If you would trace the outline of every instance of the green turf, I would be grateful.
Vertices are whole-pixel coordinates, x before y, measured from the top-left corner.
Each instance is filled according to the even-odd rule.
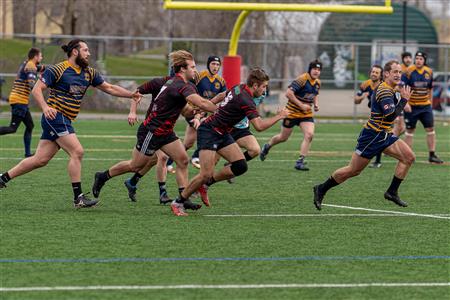
[[[348,163],[361,125],[318,123],[308,163],[310,172],[299,172],[293,168],[301,135],[297,131],[289,141],[274,148],[265,162],[256,159],[249,163],[249,171],[233,184],[219,183],[210,189],[212,208],[203,208],[185,218],[174,217],[167,206],[159,206],[157,196],[157,185],[153,171],[140,182],[137,203],[129,203],[123,181],[127,176],[111,179],[102,191],[100,207],[88,210],[74,210],[71,206],[72,194],[66,169],[67,155],[61,152],[45,167],[11,181],[6,189],[0,191],[1,227],[0,259],[179,258],[304,258],[299,260],[254,261],[250,260],[214,261],[78,262],[9,262],[0,262],[0,287],[148,285],[178,285],[193,284],[216,285],[240,284],[389,283],[425,283],[450,282],[449,220],[420,216],[320,216],[328,214],[381,214],[376,212],[351,210],[347,208],[325,207],[320,213],[312,206],[312,185],[326,179],[332,171]],[[407,208],[399,208],[383,199],[383,193],[390,182],[395,164],[392,159],[384,157],[381,169],[367,169],[359,176],[330,191],[325,201],[329,204],[422,214],[449,216],[450,167],[426,164],[425,132],[419,128],[415,138],[416,163],[400,189],[401,194],[411,205]],[[445,299],[450,291],[448,287],[284,288],[235,289],[117,290],[22,292],[0,292],[0,299],[274,299]],[[108,168],[115,162],[129,157],[135,141],[135,127],[129,127],[125,121],[94,121],[79,120],[74,125],[86,152],[83,171],[84,191],[90,190],[94,172]],[[0,138],[0,171],[6,170],[18,162],[22,152],[22,126],[18,133]],[[438,140],[437,153],[446,161],[450,161],[450,128],[439,122],[436,129]],[[256,214],[312,214],[304,217],[212,217],[225,214],[243,215]],[[258,135],[261,144],[279,130],[278,126]],[[175,196],[177,189],[173,175],[168,176],[169,195]],[[407,256],[447,256],[439,259],[399,259]],[[37,145],[40,129],[37,123],[32,145]],[[179,122],[178,131],[182,135],[184,122]],[[0,125],[6,125],[9,121],[1,118]]]

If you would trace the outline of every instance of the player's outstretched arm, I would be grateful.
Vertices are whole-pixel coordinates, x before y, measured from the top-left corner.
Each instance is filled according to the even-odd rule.
[[[254,127],[258,132],[263,131],[269,128],[275,124],[277,122],[282,119],[286,118],[288,114],[288,110],[284,108],[283,110],[278,111],[277,115],[276,115],[272,117],[263,119],[260,117],[254,118],[250,120],[250,121]]]
[[[32,92],[33,97],[36,101],[38,105],[42,110],[44,115],[47,119],[53,120],[56,116],[57,112],[54,108],[48,106],[44,98],[43,93],[47,88],[46,84],[45,84],[40,80],[38,80],[33,89]]]
[[[96,87],[104,92],[114,96],[126,98],[131,98],[138,103],[142,100],[142,96],[139,92],[139,91],[132,92],[125,89],[117,85],[113,85],[105,81],[101,84],[97,86]]]
[[[217,108],[217,106],[213,103],[197,94],[191,94],[185,99],[189,102],[198,107],[202,110],[209,112],[215,112]]]

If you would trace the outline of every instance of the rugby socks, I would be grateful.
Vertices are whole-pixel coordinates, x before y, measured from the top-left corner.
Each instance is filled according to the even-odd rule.
[[[248,152],[249,151],[246,151],[243,153],[246,161],[249,161],[253,159],[254,158],[250,156]]]
[[[397,194],[398,190],[399,187],[403,180],[399,178],[394,175],[390,186],[389,187],[387,191],[392,194]]]
[[[382,153],[381,152],[376,155],[375,163],[381,163],[381,159]]]
[[[132,186],[136,186],[137,182],[138,184],[139,179],[143,177],[143,175],[142,175],[137,172],[132,176],[131,180],[130,178],[130,183]]]
[[[338,185],[338,184],[332,176],[330,176],[325,182],[319,185],[319,187],[323,193],[325,193],[330,189]]]
[[[185,188],[186,187],[179,187],[178,189],[179,193],[179,197],[175,200],[177,203],[184,203],[187,199],[182,196],[181,194],[182,192]]]
[[[24,133],[23,139],[25,151],[25,157],[27,157],[31,156],[31,146],[32,132],[33,131],[26,129]]]
[[[199,151],[201,151],[197,148],[194,152],[192,156],[192,158],[199,158]]]
[[[435,155],[435,151],[429,151],[429,157],[434,157]]]
[[[0,176],[1,180],[5,183],[9,182],[11,179],[7,171],[6,173],[5,173]]]
[[[111,179],[111,176],[109,172],[109,169],[107,170],[102,173],[101,172],[100,179],[101,180],[104,182],[105,182],[110,179]]]
[[[214,184],[215,182],[216,184],[216,179],[215,181],[214,177],[211,177],[206,183],[206,184],[208,187]]]
[[[166,182],[158,182],[159,187],[159,191],[160,197],[165,194],[167,194],[166,186]]]
[[[82,194],[81,186],[81,182],[72,182],[72,187],[74,195],[74,199],[76,200],[80,194]]]

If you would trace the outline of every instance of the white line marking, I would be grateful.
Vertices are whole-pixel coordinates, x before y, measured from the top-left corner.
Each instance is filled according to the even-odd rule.
[[[377,212],[385,213],[389,213],[401,215],[414,216],[443,219],[450,219],[450,217],[445,216],[441,216],[429,214],[423,214],[413,213],[394,211],[383,210],[364,208],[360,207],[356,207],[337,205],[327,204],[323,204],[321,205],[326,206],[338,208],[343,208],[355,210],[359,210]]]
[[[1,287],[0,292],[22,292],[45,291],[64,291],[87,290],[155,290],[178,289],[255,289],[278,288],[355,288],[378,287],[443,287],[450,286],[450,282],[418,282],[416,283],[345,283],[341,284],[337,283],[307,284],[251,284],[241,285],[237,284],[219,285],[197,285],[193,284],[189,285],[131,285],[109,286],[65,286],[43,287],[10,287],[12,288]]]
[[[322,214],[319,213],[315,214],[241,214],[235,214],[213,215],[203,215],[206,217],[222,217],[226,218],[241,217],[268,217],[268,218],[272,217],[276,218],[281,217],[422,217],[415,215],[408,215],[386,214],[369,214],[371,213],[365,214]],[[433,214],[433,216],[450,216],[450,214]]]

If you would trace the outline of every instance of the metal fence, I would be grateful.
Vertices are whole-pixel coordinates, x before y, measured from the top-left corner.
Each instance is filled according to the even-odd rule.
[[[367,114],[367,109],[353,104],[352,98],[360,83],[368,78],[368,74],[372,64],[382,64],[391,59],[400,59],[400,53],[406,50],[414,54],[418,49],[428,54],[427,64],[433,69],[436,78],[434,91],[435,97],[434,107],[437,115],[442,115],[445,119],[450,113],[449,67],[450,55],[450,44],[429,45],[410,43],[404,44],[394,41],[375,40],[371,43],[265,40],[240,40],[238,52],[242,57],[242,73],[244,79],[247,69],[253,66],[261,66],[270,74],[271,97],[267,100],[270,108],[284,103],[284,91],[291,81],[306,70],[309,62],[317,58],[323,62],[324,67],[321,75],[322,87],[320,99],[322,109],[321,114],[325,116],[351,116],[354,120]],[[173,50],[186,49],[192,52],[200,69],[204,67],[207,57],[212,54],[223,56],[227,54],[228,40],[224,39],[173,38],[161,37],[86,36],[85,36],[77,36],[87,41],[91,50],[91,63],[102,72],[108,81],[116,83],[132,88],[153,77],[166,75],[168,71],[167,54]],[[3,98],[7,97],[18,66],[26,56],[26,52],[18,53],[15,49],[25,49],[34,45],[42,49],[45,64],[52,64],[65,59],[64,54],[58,46],[74,37],[63,35],[51,35],[39,36],[28,34],[17,34],[13,36],[0,35],[0,49],[4,48],[0,57],[0,75],[4,82],[1,90]],[[87,95],[86,107],[102,110],[126,109],[126,101],[114,101],[103,93],[94,91]]]

